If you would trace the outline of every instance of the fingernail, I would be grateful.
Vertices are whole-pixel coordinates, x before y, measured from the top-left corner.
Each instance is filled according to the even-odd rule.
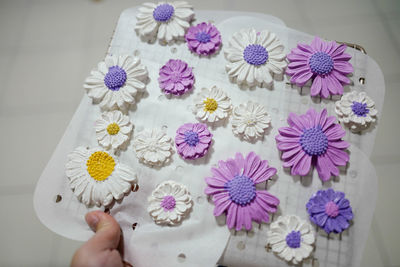
[[[87,213],[86,220],[90,228],[95,232],[97,228],[97,225],[100,219],[99,218],[96,213],[89,213],[88,215]]]

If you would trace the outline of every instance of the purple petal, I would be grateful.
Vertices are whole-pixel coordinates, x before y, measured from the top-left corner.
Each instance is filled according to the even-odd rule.
[[[243,174],[248,177],[252,177],[252,176],[257,170],[261,163],[261,160],[259,156],[253,152],[250,152],[247,156],[245,161]]]
[[[322,89],[322,78],[320,76],[316,76],[314,79],[310,90],[311,90],[311,96],[315,96],[319,95]]]
[[[349,156],[345,151],[341,150],[331,147],[332,148],[328,148],[327,152],[326,152],[329,157],[333,163],[337,166],[345,166],[348,161],[349,161]]]
[[[233,203],[229,207],[227,213],[227,217],[226,219],[228,228],[230,229],[234,228],[234,227],[236,223],[236,219],[238,210],[238,205],[237,205]]]
[[[351,64],[351,63],[343,61],[335,61],[334,64],[334,69],[343,74],[348,74],[353,72],[354,70]]]
[[[311,165],[311,161],[312,157],[306,154],[303,157],[292,166],[292,173],[294,173],[297,175],[304,176],[308,174],[310,170]]]
[[[263,182],[267,180],[276,174],[277,170],[275,168],[271,167],[268,166],[268,162],[266,161],[267,160],[263,161],[258,169],[253,175],[252,177],[251,177],[255,184],[257,184]]]

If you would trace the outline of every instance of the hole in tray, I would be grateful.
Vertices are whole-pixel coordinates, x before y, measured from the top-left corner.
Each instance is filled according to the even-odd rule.
[[[178,258],[178,262],[182,262],[181,263],[185,261],[186,259],[186,255],[184,253],[180,253],[177,258]]]
[[[137,223],[136,222],[132,224],[132,230],[135,230],[137,226]]]
[[[58,194],[58,195],[55,196],[54,200],[57,204],[58,203],[62,200],[62,196]]]
[[[360,77],[359,79],[359,83],[363,85],[364,83],[365,85],[365,78],[364,77]]]
[[[244,242],[243,241],[239,241],[237,244],[237,249],[240,250],[244,250],[245,248],[246,247]]]
[[[132,192],[137,192],[139,189],[139,185],[137,184],[133,184],[131,188],[132,188]]]
[[[104,211],[104,213],[110,214],[110,209],[109,208],[105,208]]]

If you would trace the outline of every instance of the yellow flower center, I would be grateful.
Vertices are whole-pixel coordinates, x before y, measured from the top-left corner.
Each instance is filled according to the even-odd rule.
[[[88,172],[93,179],[97,181],[102,181],[106,179],[110,176],[113,171],[115,166],[115,162],[113,158],[106,152],[100,151],[95,151],[89,158],[86,163]]]
[[[204,111],[211,113],[212,113],[218,108],[218,104],[216,100],[212,98],[207,98],[207,99],[203,101],[204,105]]]
[[[107,128],[107,132],[111,135],[115,135],[119,132],[120,128],[117,123],[112,123],[108,125]]]

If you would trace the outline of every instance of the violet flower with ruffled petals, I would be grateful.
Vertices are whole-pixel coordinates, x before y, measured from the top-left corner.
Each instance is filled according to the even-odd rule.
[[[211,145],[213,135],[208,130],[206,125],[201,123],[187,123],[178,128],[176,132],[175,142],[178,153],[182,158],[192,160],[203,157],[208,151]]]
[[[194,82],[194,76],[192,70],[192,68],[188,67],[187,63],[179,59],[175,60],[171,58],[160,70],[158,79],[160,87],[165,94],[181,95],[192,89]]]
[[[220,33],[216,27],[210,23],[202,23],[198,24],[189,28],[185,36],[186,41],[190,50],[200,55],[208,55],[213,54],[218,51],[222,43],[221,41],[221,37]]]

